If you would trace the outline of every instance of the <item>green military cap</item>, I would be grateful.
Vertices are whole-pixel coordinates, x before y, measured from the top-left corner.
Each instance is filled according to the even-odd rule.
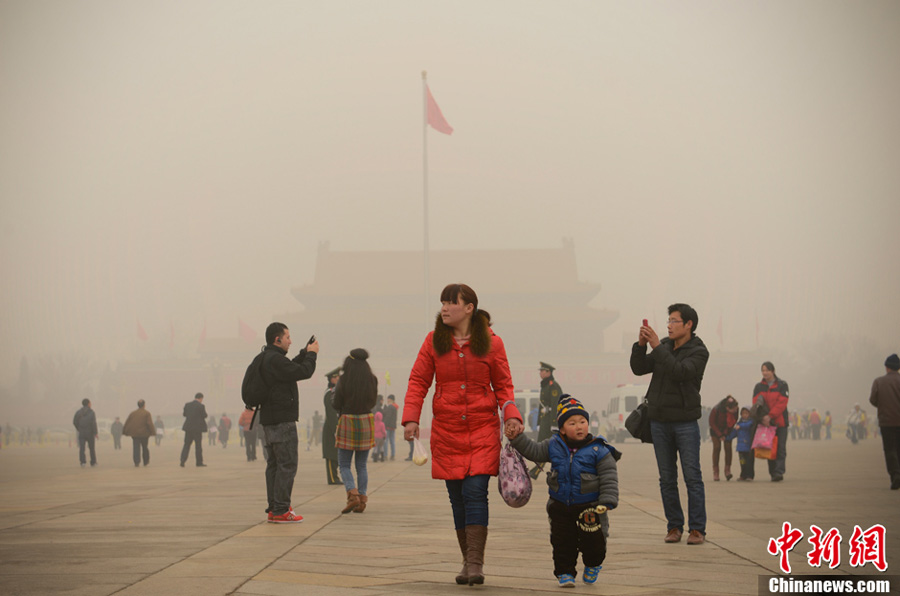
[[[338,367],[330,371],[325,375],[327,379],[329,379],[334,376],[340,375],[342,368],[341,366]]]
[[[538,370],[546,370],[552,373],[555,369],[555,367],[549,364],[544,362],[540,362],[540,369]]]

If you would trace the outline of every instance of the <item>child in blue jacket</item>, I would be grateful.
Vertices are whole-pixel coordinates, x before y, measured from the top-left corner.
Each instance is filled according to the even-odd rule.
[[[748,408],[742,407],[740,413],[740,420],[736,423],[735,428],[737,431],[737,450],[741,467],[741,473],[738,481],[752,481],[754,478],[754,454],[751,447],[756,424],[752,418]]]
[[[575,587],[577,557],[580,550],[584,566],[583,581],[588,584],[596,583],[606,552],[606,536],[608,532],[607,510],[615,508],[618,502],[618,479],[616,462],[622,455],[602,437],[592,437],[589,432],[589,414],[578,400],[566,394],[561,397],[557,409],[558,433],[538,443],[521,434],[515,436],[507,435],[512,445],[526,458],[535,462],[551,462],[551,470],[547,477],[550,497],[547,507],[550,523],[550,536],[553,553],[554,573],[561,587]]]

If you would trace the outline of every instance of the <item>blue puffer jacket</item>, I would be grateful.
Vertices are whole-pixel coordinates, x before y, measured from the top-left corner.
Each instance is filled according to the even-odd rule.
[[[573,453],[562,438],[557,434],[539,443],[532,441],[523,433],[510,442],[527,459],[538,462],[551,461],[552,468],[547,477],[550,497],[567,505],[582,504],[597,502],[612,510],[618,504],[618,481],[616,461],[622,455],[601,437],[594,438]]]
[[[736,450],[739,452],[750,452],[756,423],[752,420],[739,420],[738,423],[739,429],[737,432],[737,445]]]
[[[597,501],[600,495],[600,479],[597,473],[597,464],[614,449],[597,438],[573,453],[559,435],[554,435],[549,444],[549,455],[552,469],[548,479],[551,498],[568,505],[589,503]]]

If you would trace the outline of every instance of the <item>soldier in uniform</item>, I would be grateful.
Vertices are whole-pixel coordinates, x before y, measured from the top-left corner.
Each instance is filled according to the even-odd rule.
[[[541,407],[539,431],[537,441],[539,442],[550,437],[552,433],[552,426],[556,419],[556,411],[559,399],[563,392],[553,376],[554,367],[544,362],[540,362],[541,391],[540,396]]]
[[[539,371],[541,379],[539,426],[537,442],[550,438],[556,418],[557,405],[563,392],[553,376],[555,367],[545,362],[541,362]],[[532,478],[537,479],[543,468],[543,463],[539,463],[529,472]]]
[[[341,373],[341,366],[325,374],[328,381],[328,387],[324,396],[324,404],[325,418],[322,430],[322,447],[323,457],[326,461],[326,477],[329,485],[343,485],[338,468],[338,454],[335,444],[335,437],[339,416],[333,405],[334,389]]]

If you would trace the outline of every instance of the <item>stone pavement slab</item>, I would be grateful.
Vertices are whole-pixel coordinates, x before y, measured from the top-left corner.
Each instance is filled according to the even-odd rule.
[[[301,451],[293,508],[307,519],[302,524],[280,525],[265,523],[264,461],[247,462],[239,445],[205,448],[208,468],[178,467],[179,443],[170,440],[151,448],[151,466],[134,468],[129,448],[118,452],[101,442],[97,468],[79,468],[76,450],[67,446],[34,446],[0,450],[0,594],[35,595],[71,594],[88,596],[162,594],[271,596],[445,594],[471,589],[453,583],[461,562],[444,483],[430,479],[430,469],[402,461],[370,464],[369,509],[363,514],[339,514],[346,496],[341,486],[326,486],[320,451]],[[854,527],[886,526],[889,572],[900,569],[900,551],[893,536],[900,531],[900,491],[889,491],[879,440],[868,439],[855,446],[838,438],[831,441],[790,441],[785,482],[769,483],[764,462],[758,460],[756,482],[711,482],[709,442],[702,447],[709,521],[706,545],[663,544],[665,529],[652,446],[629,442],[621,446],[619,507],[612,512],[608,554],[597,586],[578,585],[575,591],[607,595],[646,596],[657,594],[757,594],[757,577],[778,572],[778,559],[765,551],[769,538],[778,536],[785,520],[804,532],[804,540],[790,553],[794,574],[877,574],[872,565],[850,568],[848,544]],[[546,486],[542,476],[528,505],[518,510],[504,505],[492,482],[490,528],[485,561],[486,585],[474,589],[498,595],[556,593],[545,512]],[[806,561],[810,525],[840,529],[842,564],[835,570],[814,569]]]

